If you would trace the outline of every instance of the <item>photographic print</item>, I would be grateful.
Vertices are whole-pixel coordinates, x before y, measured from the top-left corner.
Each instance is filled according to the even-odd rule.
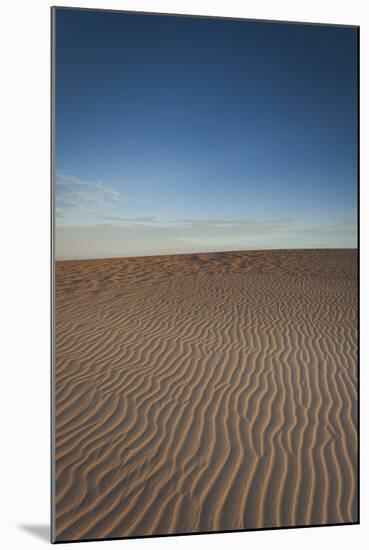
[[[358,84],[359,28],[354,26],[245,20],[66,8],[52,8],[53,367],[52,372],[52,541],[60,542],[347,524],[358,523]]]

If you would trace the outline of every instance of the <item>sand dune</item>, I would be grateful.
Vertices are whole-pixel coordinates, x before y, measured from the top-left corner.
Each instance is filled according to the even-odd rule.
[[[56,262],[56,541],[69,540],[352,522],[357,521],[357,339],[356,252],[348,250],[300,250],[220,253],[103,260]]]

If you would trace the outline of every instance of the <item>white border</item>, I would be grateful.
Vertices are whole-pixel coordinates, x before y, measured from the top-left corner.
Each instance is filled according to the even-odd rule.
[[[50,297],[49,274],[49,180],[50,44],[49,40],[50,2],[42,0],[19,0],[2,4],[0,29],[1,81],[0,91],[1,151],[1,226],[2,260],[0,289],[2,293],[1,310],[2,325],[1,382],[1,486],[0,513],[1,523],[0,542],[6,550],[45,547],[46,542],[20,525],[47,525],[49,518],[49,414],[50,324],[49,303]],[[369,206],[368,174],[369,22],[367,0],[196,0],[119,0],[67,2],[60,0],[59,5],[252,18],[351,24],[361,27],[361,314],[361,465],[361,526],[355,526],[301,529],[297,530],[244,533],[88,543],[88,549],[122,545],[128,550],[141,547],[199,549],[206,543],[218,548],[230,545],[237,550],[246,546],[277,550],[323,548],[329,544],[337,549],[365,548],[369,539],[369,477],[367,473],[369,461],[368,417],[369,407],[369,378],[367,372],[369,339],[365,335],[368,329],[369,261],[367,242],[369,235],[369,216],[364,216]]]

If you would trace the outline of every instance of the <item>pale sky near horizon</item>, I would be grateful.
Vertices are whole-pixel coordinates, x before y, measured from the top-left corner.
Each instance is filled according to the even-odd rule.
[[[356,28],[195,18],[167,17],[57,8],[56,13],[56,158],[55,189],[56,259],[132,256],[210,251],[281,248],[351,248],[357,245],[357,34]]]

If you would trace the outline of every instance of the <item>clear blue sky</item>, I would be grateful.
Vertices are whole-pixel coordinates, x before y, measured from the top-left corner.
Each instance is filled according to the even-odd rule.
[[[57,8],[56,21],[56,253],[59,258],[103,257],[238,249],[356,247],[357,162],[357,32],[355,28],[131,14],[115,12],[66,10]]]

